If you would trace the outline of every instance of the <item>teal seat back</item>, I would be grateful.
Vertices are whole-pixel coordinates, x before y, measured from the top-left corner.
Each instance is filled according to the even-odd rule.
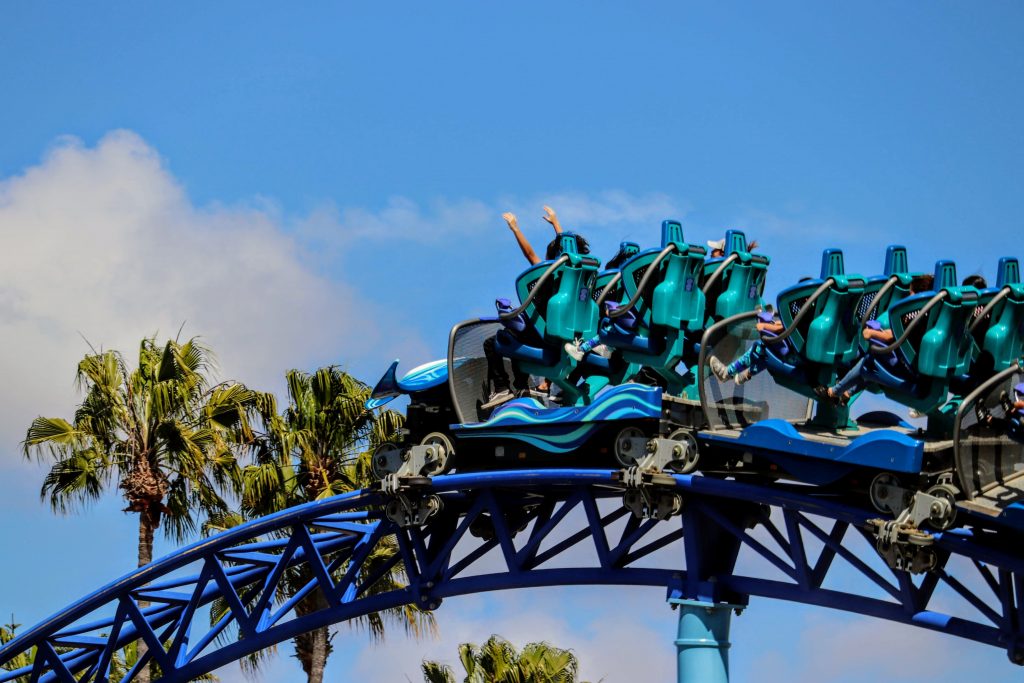
[[[999,274],[997,280],[997,288],[984,291],[978,306],[987,305],[993,297],[1005,288],[1009,290],[1006,296],[1001,298],[993,307],[989,314],[989,320],[981,323],[984,328],[981,344],[981,351],[990,354],[994,362],[994,371],[1000,371],[1009,367],[1024,354],[1024,285],[1020,280],[1019,261],[1015,258],[1003,257],[999,263]]]
[[[778,296],[778,311],[781,321],[787,328],[791,327],[796,317],[814,292],[822,286],[827,278],[832,278],[835,283],[812,304],[813,308],[802,319],[789,338],[794,350],[807,360],[826,365],[851,362],[859,353],[860,327],[857,321],[858,305],[861,301],[865,286],[865,280],[857,275],[846,275],[842,250],[828,249],[823,252],[821,277],[803,282],[783,290]]]
[[[596,284],[599,261],[589,256],[577,254],[575,236],[564,234],[560,243],[562,254],[568,257],[568,261],[557,268],[544,286],[544,291],[540,292],[526,309],[525,314],[543,338],[554,343],[573,340],[579,337],[589,339],[597,334],[598,312],[596,302],[592,294]],[[552,261],[543,261],[524,271],[517,280],[516,287],[520,301],[524,301],[537,285],[542,275],[551,265]]]
[[[662,244],[660,248],[643,250],[622,266],[623,300],[631,300],[636,293],[644,277],[662,250],[671,244],[675,244],[676,249],[663,258],[657,267],[659,271],[651,277],[634,305],[634,312],[639,320],[641,332],[646,333],[655,325],[682,330],[695,330],[702,329],[705,317],[705,298],[699,286],[700,273],[703,267],[705,251],[702,247],[687,244],[684,240],[681,225],[676,221],[664,221],[662,225]]]
[[[742,313],[755,310],[764,306],[763,294],[770,258],[766,256],[751,254],[747,249],[747,242],[744,232],[737,230],[730,230],[726,232],[725,257],[736,254],[738,258],[729,265],[706,295],[706,308],[709,315],[716,321]],[[703,280],[708,279],[721,263],[722,259],[710,259],[705,262],[703,269]]]
[[[591,294],[596,282],[598,264],[595,259],[579,259],[578,263],[571,263],[559,269],[555,293],[548,302],[545,338],[553,338],[560,341],[572,341],[577,338],[589,339],[597,334],[599,318],[598,308]]]
[[[830,277],[836,282],[816,301],[812,319],[807,328],[804,356],[807,360],[824,364],[848,363],[854,360],[859,353],[861,331],[856,318],[856,311],[864,291],[865,281],[862,276],[845,274],[843,252],[838,249],[827,249],[823,254],[821,277],[819,283]]]
[[[890,245],[886,251],[883,275],[869,277],[865,285],[862,298],[858,305],[856,314],[858,325],[862,328],[868,320],[867,316],[870,310],[870,319],[875,320],[890,309],[893,304],[910,295],[910,283],[913,278],[923,274],[919,272],[910,272],[906,248],[900,245]],[[861,346],[866,352],[869,343],[862,339]],[[887,287],[890,281],[894,283]]]
[[[655,324],[677,329],[694,330],[702,329],[705,317],[705,297],[698,284],[704,263],[704,249],[699,247],[692,248],[684,241],[681,225],[675,221],[664,221],[662,225],[662,249],[673,243],[677,249],[665,257],[660,264],[661,273],[655,278],[656,284],[653,291],[651,320]]]
[[[893,305],[890,310],[890,321],[893,334],[899,338],[924,307],[940,291],[947,291],[946,298],[927,313],[927,320],[920,324],[898,349],[904,358],[920,376],[949,379],[966,373],[970,366],[972,346],[966,342],[967,329],[979,303],[979,293],[974,287],[957,287],[955,263],[948,261],[939,261],[936,266],[935,278],[936,290],[911,296]]]

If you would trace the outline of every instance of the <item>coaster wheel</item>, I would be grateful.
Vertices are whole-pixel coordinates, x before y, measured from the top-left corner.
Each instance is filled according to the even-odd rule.
[[[697,442],[691,431],[684,429],[679,429],[674,431],[669,435],[669,439],[679,442],[682,447],[681,456],[673,460],[669,463],[669,467],[674,471],[681,474],[688,474],[696,469],[699,459],[699,452]]]
[[[633,467],[646,453],[647,436],[639,427],[629,426],[619,431],[614,443],[614,453],[617,463],[624,468]]]
[[[422,473],[426,476],[436,476],[452,469],[455,452],[451,439],[445,434],[440,432],[432,432],[425,436],[421,442],[423,446],[434,447],[433,455],[428,461]]]
[[[956,519],[956,497],[960,490],[949,484],[937,484],[926,491],[927,494],[945,501],[948,503],[948,508],[942,509],[938,509],[945,506],[935,506],[933,503],[933,507],[927,523],[937,530],[942,531],[949,529],[954,523]]]
[[[402,449],[393,442],[386,442],[379,445],[373,452],[371,459],[371,472],[375,478],[382,479],[389,474],[396,473],[403,463],[403,457]]]
[[[898,514],[909,504],[908,495],[899,479],[895,474],[888,472],[881,472],[875,476],[870,485],[869,490],[870,501],[876,510],[882,513]]]

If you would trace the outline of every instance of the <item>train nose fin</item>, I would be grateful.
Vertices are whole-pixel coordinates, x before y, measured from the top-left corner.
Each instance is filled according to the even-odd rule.
[[[401,394],[396,377],[396,371],[400,360],[396,359],[390,365],[381,378],[374,387],[370,397],[363,406],[368,410],[370,410],[382,406]]]

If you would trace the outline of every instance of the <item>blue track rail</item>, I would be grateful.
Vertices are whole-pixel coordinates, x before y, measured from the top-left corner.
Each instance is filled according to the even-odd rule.
[[[0,649],[0,665],[35,648],[35,663],[16,671],[0,671],[0,683],[17,680],[105,682],[114,653],[135,640],[144,640],[149,649],[126,680],[152,660],[160,665],[163,682],[185,681],[310,629],[408,603],[435,610],[445,598],[486,591],[556,585],[641,585],[663,588],[670,599],[744,605],[754,596],[822,606],[922,627],[1002,648],[1016,664],[1024,660],[1024,561],[1016,538],[989,531],[957,530],[935,535],[936,570],[917,576],[888,568],[872,551],[866,521],[877,514],[844,505],[807,487],[765,487],[701,476],[674,475],[672,487],[684,497],[683,514],[666,521],[634,519],[618,502],[623,492],[614,470],[532,470],[449,475],[435,478],[427,492],[441,497],[444,509],[423,526],[403,530],[381,515],[382,495],[370,489],[294,508],[247,524],[189,546],[125,576],[36,625]],[[377,544],[393,536],[399,549],[393,562],[405,563],[409,586],[384,592],[374,588],[388,566],[368,570],[363,563]],[[314,589],[324,592],[327,608],[297,617],[294,604]],[[290,597],[279,590],[285,570],[301,569],[308,580]]]

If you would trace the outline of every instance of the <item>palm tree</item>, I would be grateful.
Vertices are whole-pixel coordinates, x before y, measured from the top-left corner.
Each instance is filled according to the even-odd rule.
[[[402,416],[392,411],[371,412],[363,408],[371,388],[335,366],[322,368],[311,374],[296,370],[286,372],[289,404],[282,415],[264,413],[265,434],[254,442],[254,462],[243,470],[244,491],[242,499],[243,516],[249,518],[261,516],[296,505],[364,488],[372,482],[370,471],[370,453],[375,446],[393,437],[402,424]],[[332,650],[329,627],[322,627],[294,638],[295,652],[310,683],[321,683],[325,665]],[[416,636],[435,628],[432,616],[411,606],[372,614],[361,620],[374,638],[383,637],[388,622],[398,622],[409,633]],[[381,566],[393,559],[398,550],[394,537],[381,541],[364,563],[367,572],[373,573],[372,565]],[[383,592],[400,588],[405,578],[401,562],[371,588],[369,592]],[[312,591],[295,606],[298,617],[329,607],[321,591]],[[306,572],[294,572],[286,577],[282,587],[286,593],[292,593],[312,578]]]
[[[7,671],[14,671],[30,665],[35,661],[36,647],[20,653],[3,665],[0,669]],[[14,616],[12,613],[11,618],[11,622],[5,625],[0,625],[0,647],[5,645],[16,637],[16,629],[21,625],[14,622]],[[15,679],[14,683],[26,683],[30,678],[29,674]]]
[[[520,652],[509,642],[497,635],[493,635],[481,646],[466,642],[459,646],[459,658],[465,673],[462,683],[579,683],[578,673],[579,663],[572,650],[562,649],[544,642],[529,643]],[[458,683],[454,670],[449,666],[435,661],[425,660],[421,666],[425,683]]]
[[[113,482],[127,503],[125,510],[139,515],[137,553],[138,567],[151,563],[154,533],[162,524],[166,535],[179,542],[197,529],[197,512],[211,514],[228,509],[220,493],[230,486],[240,486],[240,472],[234,454],[235,443],[253,438],[248,419],[259,412],[274,411],[274,398],[236,383],[211,384],[209,376],[213,370],[212,353],[195,338],[182,343],[172,339],[159,347],[151,337],[140,343],[137,368],[131,370],[117,351],[94,352],[84,357],[77,367],[77,385],[85,396],[70,422],[60,417],[38,417],[30,424],[23,445],[24,453],[53,461],[41,488],[41,498],[48,499],[53,510],[64,513],[98,499]],[[148,666],[136,679],[148,683],[150,676]],[[139,642],[139,658],[146,652],[145,643]]]

